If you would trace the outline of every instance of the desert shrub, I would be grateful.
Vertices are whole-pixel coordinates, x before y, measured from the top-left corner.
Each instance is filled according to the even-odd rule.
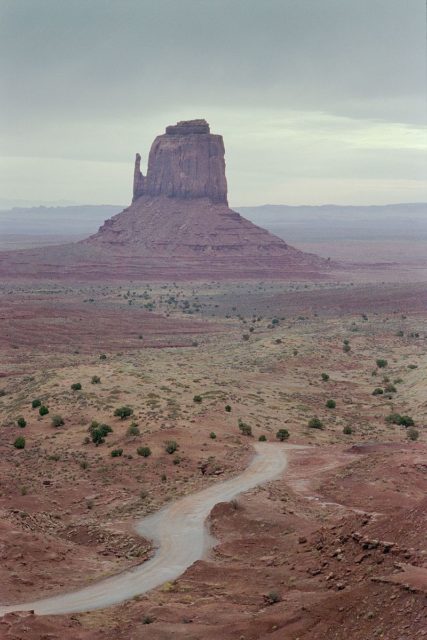
[[[42,404],[40,399],[34,399],[31,404],[33,409],[38,408],[42,405],[40,404]]]
[[[344,344],[343,347],[343,352],[348,353],[351,351],[351,348],[349,344]]]
[[[82,389],[82,387],[81,383],[78,382],[76,383],[71,384],[71,388],[73,391],[77,391]]]
[[[123,453],[123,449],[122,448],[119,448],[111,450],[111,457],[121,457]]]
[[[246,333],[242,335],[242,338],[244,341],[248,341],[250,337],[250,336],[251,335]]]
[[[238,426],[242,434],[248,436],[252,436],[252,427],[243,421],[239,418],[238,422]]]
[[[99,384],[101,382],[101,378],[99,376],[95,375],[93,377],[92,375],[91,382],[93,384]]]
[[[323,424],[321,420],[316,416],[309,420],[308,425],[309,428],[318,429],[323,429]]]
[[[376,360],[376,364],[378,368],[384,368],[388,365],[388,361],[385,359],[384,359],[381,358]]]
[[[136,422],[132,422],[127,431],[127,435],[130,436],[136,436],[140,435],[140,430]]]
[[[414,364],[410,364],[406,367],[409,369],[414,370],[412,369],[417,369],[418,367],[419,366]]]
[[[13,444],[16,449],[24,449],[25,447],[26,442],[24,437],[22,436],[18,436],[15,440]]]
[[[353,432],[353,430],[351,426],[347,425],[343,427],[343,434],[347,435],[351,435]]]
[[[217,437],[215,432],[210,432],[209,438],[210,437],[212,439],[216,439]]]
[[[105,441],[106,436],[113,431],[111,427],[105,424],[99,424],[97,421],[93,421],[88,429],[92,439],[92,442],[96,444],[97,446]]]
[[[326,402],[326,407],[330,409],[332,409],[336,408],[336,401],[332,399],[328,399]]]
[[[343,342],[344,345],[349,345],[349,339],[344,339]]]
[[[27,423],[24,417],[23,418],[22,416],[17,419],[17,423],[18,427],[23,428],[25,428],[27,424]]]
[[[321,372],[321,377],[322,381],[328,381],[330,377],[329,374],[323,372],[322,374]]]
[[[152,453],[150,447],[146,446],[142,446],[137,448],[137,454],[143,457],[149,457],[151,454]]]
[[[142,619],[142,624],[150,624],[154,622],[155,620],[154,618],[148,615],[144,615]]]
[[[64,420],[61,415],[54,415],[51,420],[53,428],[54,427],[59,427],[63,425],[64,425]]]
[[[290,435],[288,430],[284,428],[280,428],[277,432],[276,434],[276,438],[282,442],[288,439]]]
[[[89,466],[87,461],[85,460],[83,460],[79,462],[81,469],[86,470],[88,467]]]
[[[393,382],[395,384],[401,384],[403,381],[403,379],[399,377],[399,378],[394,379]]]
[[[258,439],[260,442],[264,442],[268,440],[267,439],[265,435],[263,434],[261,435],[260,435]]]
[[[232,410],[230,405],[229,404],[225,406],[225,411],[227,412],[231,412],[231,410]]]
[[[99,360],[106,360],[107,358],[106,354],[100,354],[99,358],[101,359]]]
[[[385,419],[386,422],[390,424],[394,424],[403,426],[407,427],[411,427],[415,425],[414,421],[411,416],[405,415],[401,415],[397,413],[393,413],[388,415]]]
[[[277,603],[281,601],[281,598],[278,592],[274,591],[270,591],[264,598],[266,603],[271,605]]]
[[[412,441],[416,441],[419,437],[419,431],[413,427],[410,427],[407,431],[407,437]]]
[[[4,389],[0,389],[0,397],[4,397],[6,394],[6,390]]]
[[[382,388],[376,387],[372,393],[372,395],[376,396],[377,395],[382,395],[384,392]]]
[[[167,441],[165,444],[165,450],[168,454],[172,454],[176,452],[178,448],[178,445],[176,441],[172,440],[171,441]]]
[[[403,330],[398,330],[395,335],[398,337],[403,337],[404,335],[404,334]]]
[[[49,409],[45,405],[41,405],[39,409],[39,414],[40,416],[44,416],[48,414],[49,414]]]
[[[133,409],[128,406],[121,406],[123,407],[118,407],[114,412],[114,416],[116,417],[120,417],[121,421],[129,417],[133,414]]]
[[[387,393],[395,393],[397,390],[395,386],[392,384],[390,383],[385,386],[384,391]]]
[[[181,458],[178,456],[177,456],[173,458],[173,464],[175,465],[179,465],[181,462]]]
[[[193,398],[193,402],[198,403],[202,403],[203,399],[201,395],[195,395]]]

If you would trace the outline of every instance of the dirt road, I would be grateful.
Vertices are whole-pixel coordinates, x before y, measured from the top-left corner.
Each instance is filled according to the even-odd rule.
[[[80,590],[26,603],[0,606],[0,616],[12,611],[34,610],[36,614],[42,615],[80,612],[102,608],[119,603],[157,587],[167,581],[175,579],[197,560],[201,558],[214,543],[205,526],[205,519],[217,502],[229,501],[239,494],[265,482],[275,479],[283,472],[287,464],[286,449],[293,445],[255,443],[256,454],[251,463],[241,475],[184,498],[168,506],[157,513],[140,521],[136,525],[137,532],[154,541],[158,551],[152,559],[133,569],[100,581]]]

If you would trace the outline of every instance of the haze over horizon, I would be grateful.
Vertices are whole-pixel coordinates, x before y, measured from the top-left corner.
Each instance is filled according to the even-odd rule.
[[[425,4],[423,0],[348,0],[323,0],[321,4],[312,0],[218,0],[142,1],[75,0],[70,5],[53,1],[3,0],[0,10],[2,29],[0,44],[3,94],[1,113],[0,195],[2,199],[32,203],[63,201],[89,204],[130,202],[134,153],[140,151],[145,169],[150,143],[169,123],[201,116],[210,122],[212,132],[224,135],[230,203],[235,206],[266,204],[379,204],[426,201],[425,64]]]

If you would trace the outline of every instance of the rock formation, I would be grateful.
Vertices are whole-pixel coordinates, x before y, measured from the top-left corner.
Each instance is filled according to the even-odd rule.
[[[206,120],[190,120],[166,127],[166,132],[155,139],[149,153],[147,175],[143,175],[140,168],[141,157],[138,153],[135,160],[132,204],[122,212],[106,221],[96,234],[78,243],[17,254],[0,255],[0,274],[13,273],[43,274],[50,278],[66,277],[101,280],[117,278],[124,279],[167,280],[186,279],[261,279],[270,277],[313,278],[330,267],[325,260],[290,247],[281,239],[252,223],[228,207],[223,141],[220,135],[211,134]]]
[[[222,136],[211,134],[208,123],[204,120],[182,121],[173,126],[167,126],[165,134],[158,136],[153,143],[149,154],[147,175],[145,179],[140,170],[140,154],[136,155],[133,195],[134,201],[143,195],[147,195],[152,197],[163,196],[188,199],[208,197],[212,202],[227,204],[227,185],[225,175],[224,146]]]

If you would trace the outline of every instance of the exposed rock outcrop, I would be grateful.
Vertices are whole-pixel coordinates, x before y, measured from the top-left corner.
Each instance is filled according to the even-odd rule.
[[[204,120],[181,121],[166,128],[166,133],[155,138],[150,151],[146,178],[141,174],[139,166],[140,158],[139,153],[136,158],[133,197],[134,201],[143,195],[147,195],[152,197],[163,196],[186,199],[207,197],[213,202],[227,204],[227,184],[225,175],[224,146],[222,136],[211,134],[208,123]]]

